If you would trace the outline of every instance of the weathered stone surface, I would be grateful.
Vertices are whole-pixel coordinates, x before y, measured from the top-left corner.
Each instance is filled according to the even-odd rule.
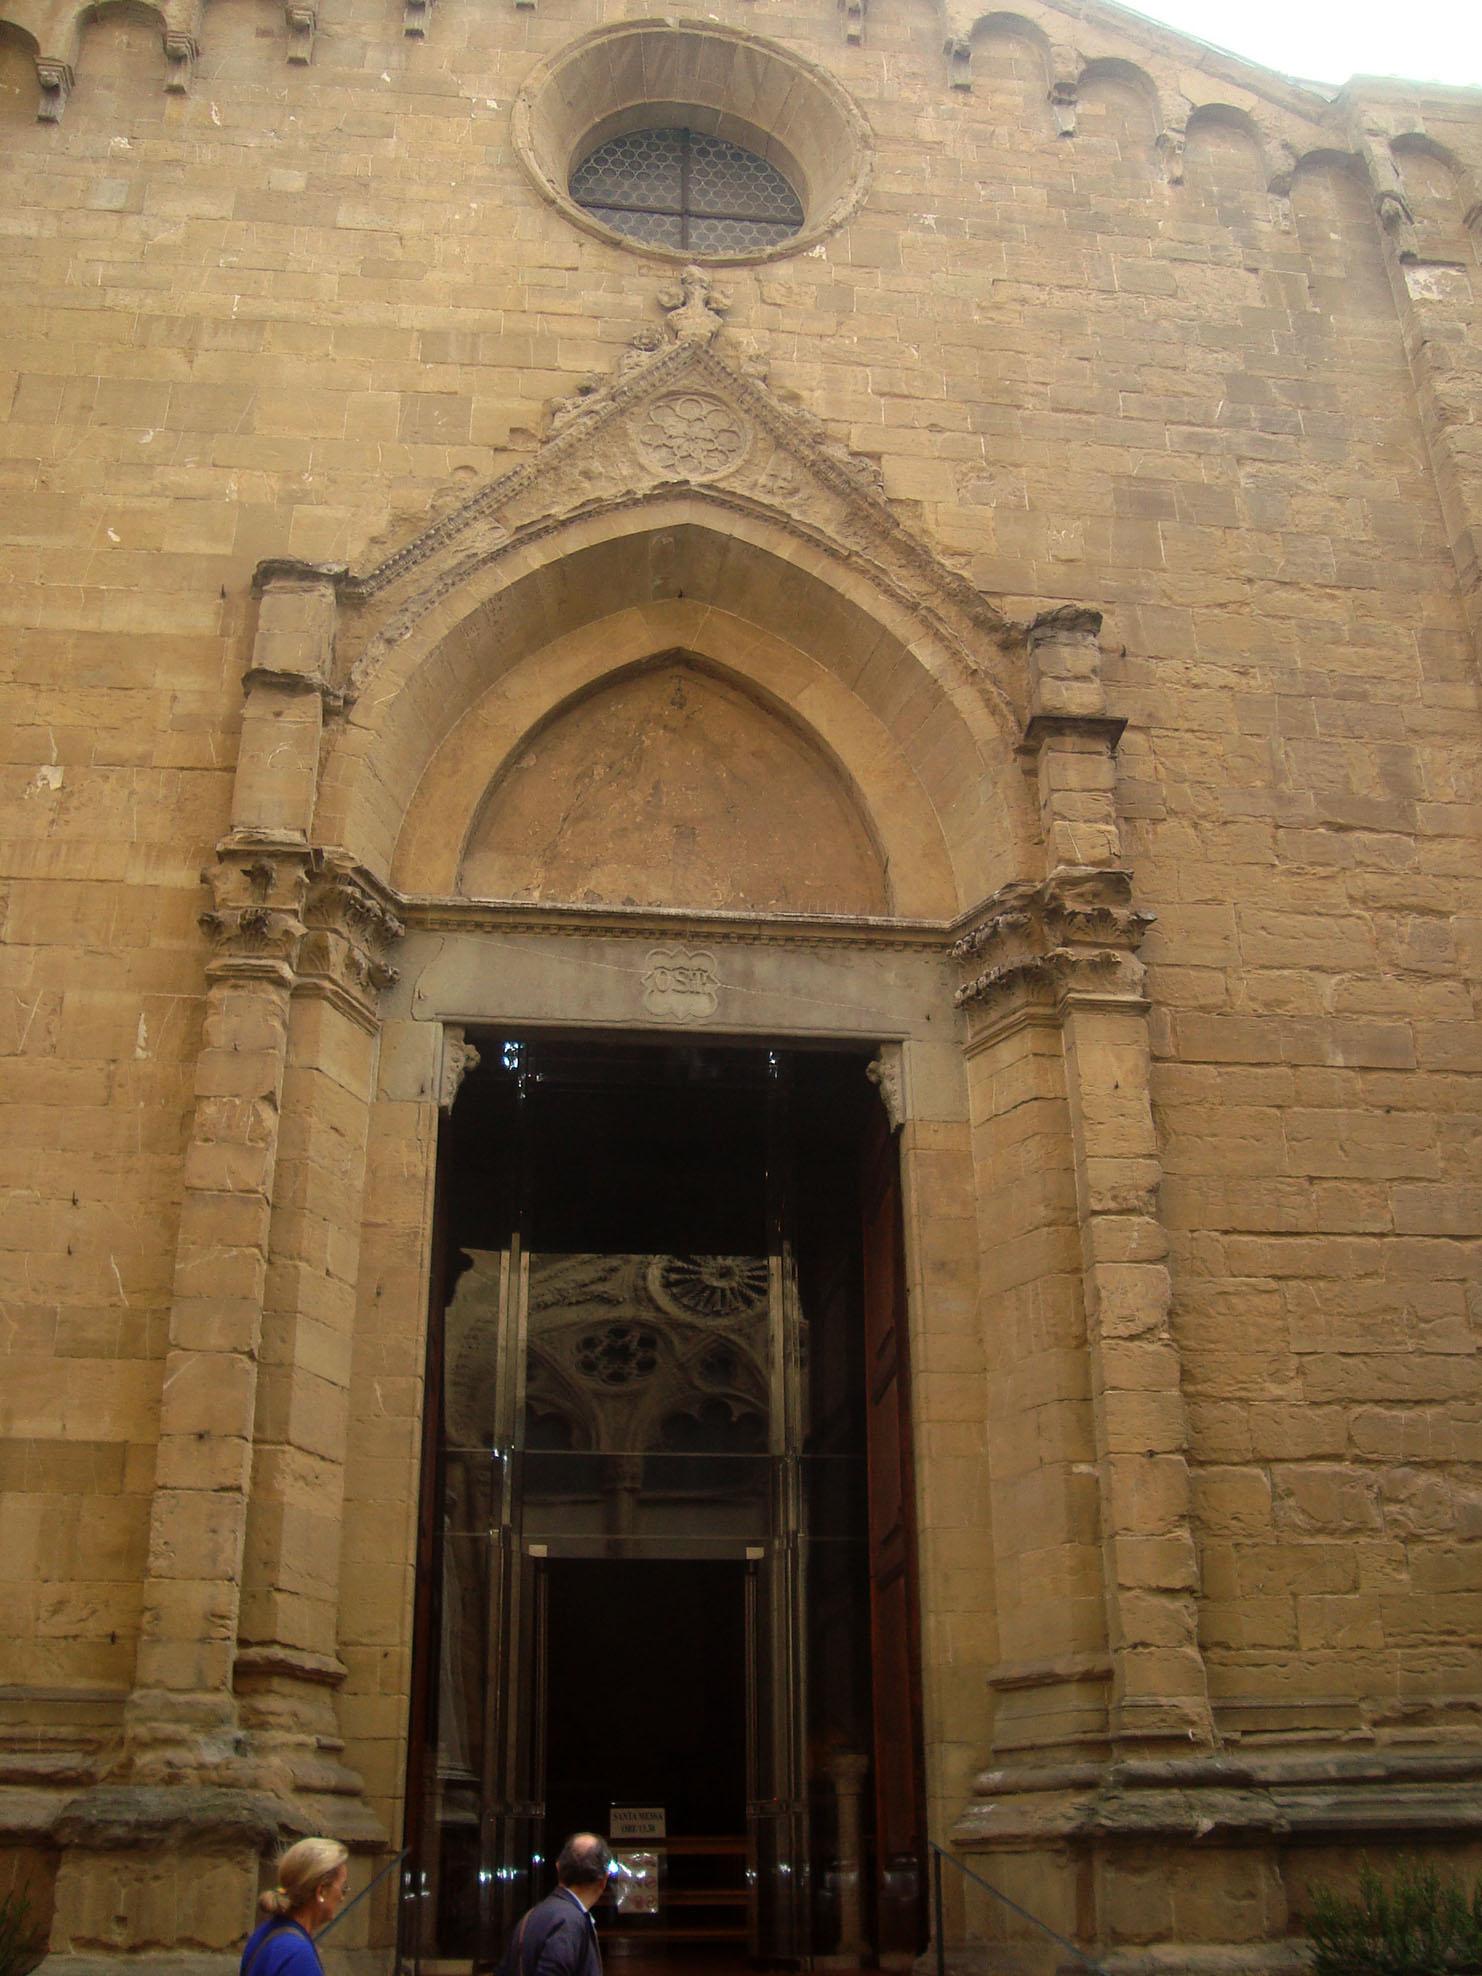
[[[913,1319],[929,1823],[1119,1971],[1280,1969],[1310,1886],[1355,1851],[1473,1833],[1479,1685],[1482,948],[1482,486],[1477,233],[1482,114],[1475,92],[1365,81],[1331,99],[1112,11],[1027,0],[1011,15],[824,2],[768,20],[736,0],[691,35],[581,0],[569,12],[473,5],[56,11],[18,4],[0,55],[7,248],[1,359],[0,1185],[0,1832],[55,1874],[57,1969],[229,1969],[261,1853],[282,1833],[323,1824],[372,1850],[403,1818],[435,1144],[480,1026],[511,1022],[893,1045]],[[623,243],[568,201],[564,156],[651,57],[799,161],[816,195],[802,244],[698,270]],[[948,1929],[980,1958],[1018,1956],[985,1902],[952,1894]],[[700,737],[667,732],[635,683],[698,679]],[[215,1908],[145,1853],[183,1847],[216,1857]]]

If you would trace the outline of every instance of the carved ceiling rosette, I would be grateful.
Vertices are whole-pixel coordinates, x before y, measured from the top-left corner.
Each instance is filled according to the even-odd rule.
[[[952,959],[964,970],[954,1003],[976,1015],[998,1015],[1008,1006],[1029,1004],[1052,1010],[1073,995],[1137,1001],[1143,996],[1144,972],[1136,953],[1154,916],[1131,905],[1131,873],[1120,867],[1060,868],[1043,882],[1015,881],[994,894],[952,948]]]

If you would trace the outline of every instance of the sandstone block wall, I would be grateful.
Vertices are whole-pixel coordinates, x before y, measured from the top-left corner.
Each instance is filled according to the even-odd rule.
[[[862,8],[719,0],[718,25],[816,66],[857,105],[869,182],[855,211],[804,252],[721,269],[730,357],[877,474],[897,522],[1015,623],[1069,604],[1102,612],[1095,717],[1126,732],[1010,760],[985,807],[1039,814],[1043,870],[1006,834],[981,851],[990,884],[1121,862],[1141,914],[1147,1043],[1041,1025],[968,1043],[969,1110],[912,1129],[973,1163],[975,1332],[923,1444],[921,1490],[942,1522],[926,1634],[938,1835],[962,1811],[978,1764],[1100,1760],[1120,1624],[1209,1749],[1476,1749],[1482,1580],[1482,1052],[1475,1004],[1482,953],[1480,106],[1474,93],[1385,84],[1306,90],[1093,4],[991,15],[903,0]],[[164,1585],[150,1627],[200,1628],[203,1662],[270,1638],[339,1690],[335,1720],[382,1829],[397,1831],[405,1751],[422,1284],[436,1065],[406,1068],[425,1041],[261,1004],[243,1032],[207,1029],[203,873],[233,822],[240,754],[274,829],[310,831],[319,713],[242,738],[243,679],[253,662],[310,677],[336,636],[332,604],[253,596],[264,558],[366,567],[544,442],[551,403],[615,372],[677,268],[573,224],[520,160],[513,106],[538,63],[644,9],[584,0],[266,4],[84,9],[14,0],[0,39],[0,755],[0,1166],[10,1202],[0,1237],[0,1750],[11,1840],[54,1862],[58,1808],[108,1774],[139,1676],[144,1575]],[[206,1392],[188,1434],[234,1442],[250,1507],[217,1527],[161,1536],[159,1435],[182,1256],[215,1256],[219,1230],[181,1217],[188,1190],[256,1191],[264,1226],[237,1233],[256,1388]],[[1208,1922],[1215,1939],[1282,1933],[1287,1908],[1269,1886]],[[1121,1934],[1190,1935],[1194,1922],[1106,1897]],[[189,1550],[220,1580],[254,1579],[240,1615],[213,1608]],[[246,1048],[278,1053],[268,1079],[233,1089],[220,1065]],[[1134,1363],[1110,1331],[1125,1308],[1152,1326]],[[368,1299],[407,1310],[402,1335],[365,1330]],[[394,846],[411,793],[390,789],[380,831]],[[943,791],[980,773],[940,743]],[[738,575],[727,608],[761,617]]]

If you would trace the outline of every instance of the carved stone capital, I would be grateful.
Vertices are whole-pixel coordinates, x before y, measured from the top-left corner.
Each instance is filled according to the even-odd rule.
[[[304,914],[305,930],[299,955],[298,978],[300,988],[327,996],[366,1027],[374,1025],[378,994],[398,980],[398,970],[389,963],[386,955],[406,930],[393,908],[392,894],[343,852],[315,850],[311,855]]]
[[[1131,904],[1131,876],[1124,868],[1060,868],[1041,884],[1016,880],[992,897],[955,942],[951,956],[965,972],[953,999],[959,1008],[977,1008],[1001,998],[1016,995],[1054,1007],[1075,991],[1125,998],[1141,998],[1143,971],[1135,955],[1154,917]]]
[[[262,978],[290,986],[304,924],[302,916],[306,893],[308,853],[305,846],[238,835],[218,845],[218,863],[201,876],[212,892],[212,905],[199,916],[199,923],[212,941],[214,951],[208,966],[209,979]]]
[[[450,1112],[466,1075],[481,1063],[481,1053],[467,1038],[462,1025],[445,1025],[443,1032],[443,1050],[438,1089],[438,1108],[445,1113]]]
[[[38,57],[36,63],[37,77],[41,93],[37,114],[38,121],[60,122],[74,82],[74,72],[70,64],[60,59]]]
[[[876,1087],[893,1133],[901,1130],[906,1117],[904,1051],[900,1043],[882,1044],[877,1056],[866,1065],[866,1076]]]

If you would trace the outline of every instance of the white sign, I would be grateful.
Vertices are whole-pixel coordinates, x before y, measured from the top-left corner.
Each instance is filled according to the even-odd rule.
[[[614,1804],[611,1808],[609,1835],[613,1840],[657,1840],[666,1837],[666,1814],[663,1806],[639,1806]]]

